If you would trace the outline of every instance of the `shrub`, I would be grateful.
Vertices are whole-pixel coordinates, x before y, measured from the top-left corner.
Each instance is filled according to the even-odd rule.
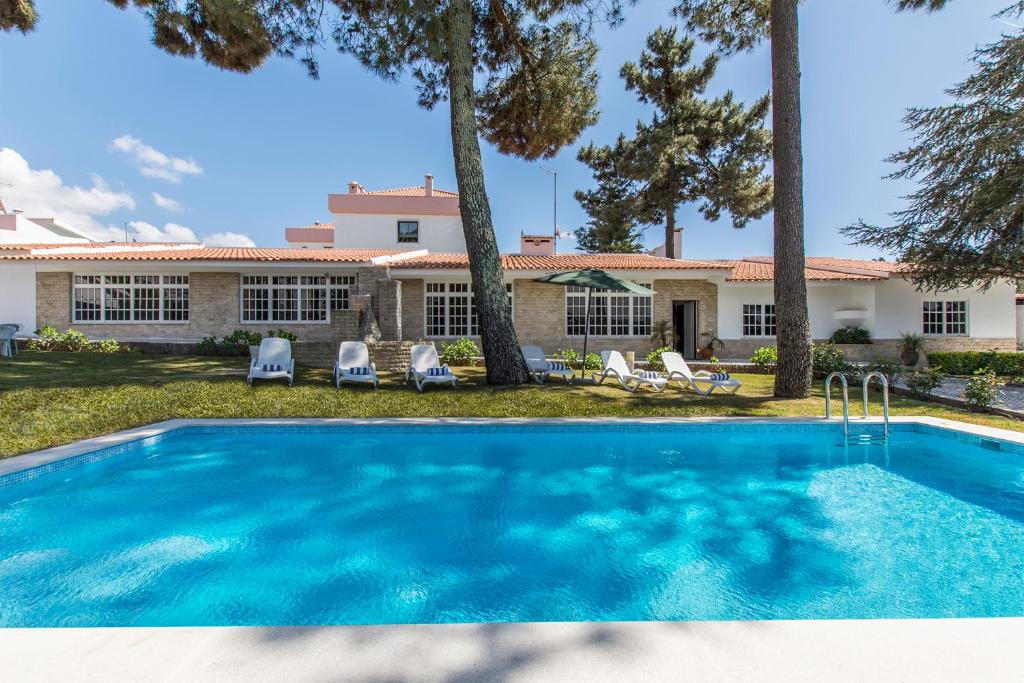
[[[663,371],[665,368],[662,358],[663,353],[672,351],[671,346],[661,346],[647,354],[646,359],[648,369],[656,371]]]
[[[201,340],[197,346],[197,353],[201,355],[208,355],[213,356],[218,354],[218,346],[216,338],[211,336],[212,337],[206,337]]]
[[[224,337],[218,345],[214,339],[216,347],[215,352],[218,355],[233,356],[249,356],[249,346],[259,346],[262,340],[262,335],[256,331],[236,330]]]
[[[776,346],[764,346],[755,351],[750,360],[760,369],[768,373],[774,373],[778,360],[778,351]]]
[[[481,356],[481,352],[479,348],[473,340],[466,338],[462,338],[453,343],[442,344],[440,356],[441,361],[451,366],[465,366],[472,365],[475,357]]]
[[[285,339],[292,343],[297,342],[297,336],[289,331],[282,329],[278,329],[276,330],[269,330],[265,336],[269,338],[280,338]]]
[[[555,357],[564,362],[572,368],[579,368],[581,361],[581,353],[575,349],[570,348],[566,349],[560,349],[556,352]],[[601,367],[601,358],[599,354],[593,353],[587,353],[586,364],[585,370],[599,370]]]
[[[978,369],[966,384],[961,396],[974,410],[981,410],[989,407],[996,402],[1001,384],[994,372],[989,369]]]
[[[1018,353],[987,351],[989,352],[965,352],[936,352],[928,354],[929,365],[940,367],[944,372],[954,375],[972,375],[979,370],[990,370],[997,375],[1003,376],[1024,375],[1024,354]]]
[[[859,373],[859,368],[846,360],[845,353],[835,345],[829,343],[812,345],[813,376],[817,379],[822,379],[834,372],[839,372],[845,375],[853,375]]]
[[[923,397],[930,396],[932,392],[940,386],[947,376],[939,368],[928,368],[927,370],[911,372],[905,376],[904,380],[908,388],[914,396]]]
[[[906,367],[897,359],[893,358],[891,359],[878,359],[867,367],[868,371],[882,373],[891,388],[901,376]]]
[[[870,332],[863,328],[855,326],[846,326],[835,331],[830,339],[830,343],[837,344],[872,344]]]
[[[79,352],[87,350],[91,348],[91,343],[85,334],[70,327],[68,330],[59,336],[57,343],[59,349],[71,352]]]
[[[36,338],[30,339],[27,346],[30,350],[45,351],[51,351],[55,349],[62,333],[52,326],[47,325],[34,331]]]
[[[92,344],[92,351],[100,353],[117,353],[122,350],[121,345],[114,339],[103,339]]]

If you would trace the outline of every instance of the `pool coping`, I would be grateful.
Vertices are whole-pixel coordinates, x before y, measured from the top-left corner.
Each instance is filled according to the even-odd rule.
[[[841,424],[841,418],[810,418],[805,416],[783,417],[755,417],[708,416],[702,417],[581,417],[498,418],[480,417],[408,418],[184,418],[172,419],[73,442],[0,460],[0,477],[100,450],[114,447],[189,427],[216,426],[234,427],[257,426],[310,426],[411,425],[415,426],[504,424],[511,425],[612,424],[635,425],[698,424]],[[890,424],[918,424],[988,439],[1007,442],[1024,446],[1024,433],[930,416],[892,416]],[[882,424],[882,417],[851,420],[851,424]]]
[[[1020,640],[1024,634],[1024,618],[990,619],[667,622],[575,622],[303,627],[187,627],[40,629],[0,629],[0,652],[11,680],[28,681],[130,680],[249,681],[319,681],[493,683],[643,681],[652,683],[686,681],[957,681],[962,680],[1019,681]]]

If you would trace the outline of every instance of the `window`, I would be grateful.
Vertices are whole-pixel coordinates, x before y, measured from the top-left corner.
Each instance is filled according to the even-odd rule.
[[[350,289],[355,283],[355,276],[300,275],[243,275],[241,285],[241,323],[267,322],[320,323],[329,322],[329,311],[348,310],[350,306]]]
[[[967,318],[967,301],[924,301],[922,312],[922,332],[927,335],[967,335],[968,331]]]
[[[469,283],[463,282],[447,283],[427,282],[425,286],[424,312],[425,326],[425,335],[429,337],[479,336],[479,331],[475,299]],[[512,306],[512,284],[506,284],[510,311]]]
[[[774,304],[744,304],[742,316],[742,336],[776,336],[777,332],[775,306]]]
[[[634,336],[650,337],[652,320],[652,298],[627,292],[613,292],[606,290],[594,289],[590,301],[590,335],[597,336],[625,337]],[[587,300],[587,288],[572,286],[566,288],[566,331],[568,336],[583,336],[586,318]],[[642,287],[650,289],[650,285],[641,283]]]
[[[187,322],[189,318],[189,275],[120,274],[116,275],[75,275],[73,279],[72,312],[74,322]]]
[[[398,243],[418,243],[418,221],[398,221],[397,236]]]

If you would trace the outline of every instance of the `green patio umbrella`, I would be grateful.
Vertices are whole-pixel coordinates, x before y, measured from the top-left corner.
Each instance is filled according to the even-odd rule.
[[[537,282],[567,286],[577,286],[587,288],[587,300],[585,316],[583,352],[581,364],[581,371],[585,374],[588,341],[592,291],[596,289],[615,291],[628,291],[644,296],[649,296],[655,292],[633,282],[616,277],[600,269],[586,269],[545,275],[533,281]]]

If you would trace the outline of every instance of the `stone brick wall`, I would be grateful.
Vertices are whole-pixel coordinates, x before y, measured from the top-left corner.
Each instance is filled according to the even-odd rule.
[[[190,320],[186,323],[71,323],[71,272],[39,272],[37,276],[37,321],[40,326],[51,325],[62,330],[72,326],[92,338],[112,338],[129,341],[135,339],[196,341],[209,336],[222,337],[238,329],[264,333],[270,329],[285,329],[293,333],[302,341],[327,341],[335,343],[342,340],[355,339],[358,333],[359,310],[333,311],[330,324],[240,323],[240,282],[238,273],[220,273],[196,272],[190,273]]]
[[[565,287],[540,283],[527,279],[515,280],[513,288],[514,320],[520,343],[542,346],[549,354],[560,348],[580,348],[583,338],[569,337],[565,335]],[[662,320],[672,321],[672,301],[699,300],[699,332],[717,329],[717,286],[704,280],[655,280],[653,284],[655,289],[653,316],[655,322]],[[424,282],[420,279],[402,279],[402,310],[401,319],[404,338],[422,338],[425,332],[424,311]],[[588,347],[596,352],[607,349],[615,349],[645,354],[656,346],[646,337],[609,338],[591,337]],[[437,343],[453,341],[449,338],[436,338]]]

